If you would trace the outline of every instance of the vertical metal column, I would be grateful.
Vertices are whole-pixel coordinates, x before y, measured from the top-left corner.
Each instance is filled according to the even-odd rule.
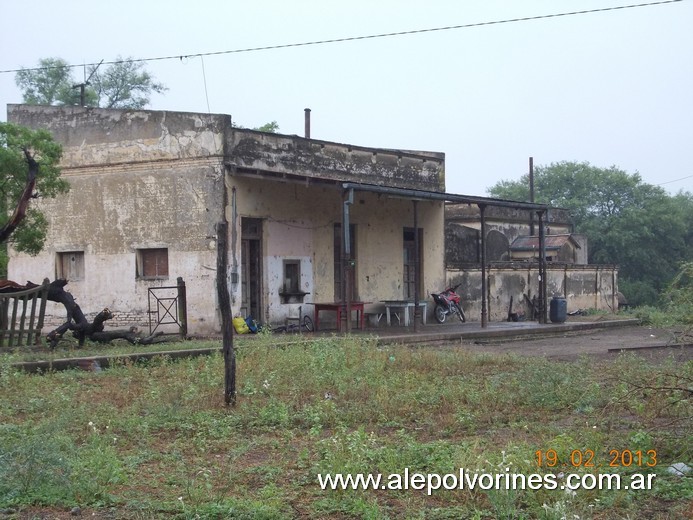
[[[487,283],[486,274],[486,229],[485,212],[486,206],[483,204],[478,204],[480,212],[481,236],[481,279],[482,277],[481,286],[482,295],[481,318],[481,327],[486,329],[488,321]]]
[[[529,157],[529,202],[534,203],[535,199],[534,174],[533,157]],[[534,220],[534,215],[532,211],[530,211],[530,236],[534,236],[535,229]]]
[[[539,268],[539,275],[540,279],[539,290],[539,323],[543,324],[547,323],[547,318],[546,314],[547,308],[547,282],[546,255],[545,232],[545,223],[544,221],[545,211],[538,211],[537,214],[539,221],[539,247],[540,251]]]
[[[419,304],[419,300],[420,296],[419,291],[419,280],[420,258],[420,251],[419,253],[420,244],[418,228],[418,201],[413,199],[414,240],[414,311],[413,315],[414,321],[414,331],[419,332],[419,319],[420,315]],[[406,307],[404,312],[407,312]]]
[[[342,224],[343,238],[342,271],[343,288],[342,303],[344,304],[346,317],[346,325],[345,329],[347,333],[351,333],[351,282],[350,269],[352,268],[351,263],[350,232],[350,217],[349,206],[353,204],[354,189],[350,189],[345,192],[345,197],[343,203],[343,213]],[[342,329],[341,319],[338,325],[340,332]]]

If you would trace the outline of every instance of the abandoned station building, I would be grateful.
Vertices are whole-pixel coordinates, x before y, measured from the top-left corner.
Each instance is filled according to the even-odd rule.
[[[54,199],[36,199],[50,224],[45,249],[35,257],[10,250],[9,278],[17,281],[63,278],[85,314],[95,314],[107,306],[116,316],[114,325],[147,324],[163,300],[152,303],[150,290],[185,283],[187,295],[187,329],[193,335],[217,333],[221,327],[217,294],[217,268],[220,222],[227,227],[227,280],[233,312],[269,324],[283,323],[286,318],[313,312],[310,304],[321,302],[365,302],[365,313],[380,314],[379,301],[430,299],[430,294],[458,282],[469,320],[506,318],[511,295],[519,308],[537,294],[536,246],[532,255],[532,217],[545,216],[550,235],[562,235],[555,263],[548,270],[548,294],[561,293],[572,307],[612,308],[617,288],[615,267],[586,265],[585,238],[573,235],[561,213],[540,205],[445,193],[445,157],[443,153],[369,148],[314,139],[309,136],[309,114],[306,110],[307,136],[286,135],[236,128],[228,115],[71,107],[8,105],[8,121],[35,129],[46,128],[63,147],[62,176],[72,185],[69,192]],[[487,309],[482,305],[482,272],[486,275]],[[48,308],[48,315],[64,316],[63,307]],[[483,260],[481,243],[490,256]]]

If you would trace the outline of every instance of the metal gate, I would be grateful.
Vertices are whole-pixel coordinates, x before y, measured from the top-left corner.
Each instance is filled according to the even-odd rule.
[[[167,325],[177,325],[181,337],[186,339],[187,333],[187,308],[186,287],[182,277],[177,277],[177,286],[159,287],[152,287],[148,289],[148,302],[149,332],[151,336],[160,326]]]

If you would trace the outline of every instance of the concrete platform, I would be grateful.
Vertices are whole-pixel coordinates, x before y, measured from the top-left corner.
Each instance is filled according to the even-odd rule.
[[[421,325],[418,332],[414,332],[414,327],[380,327],[363,331],[377,336],[381,344],[398,344],[454,342],[473,340],[480,340],[501,339],[510,340],[530,337],[535,338],[557,336],[575,332],[592,330],[596,329],[635,326],[639,324],[638,319],[612,319],[606,320],[565,322],[558,324],[540,324],[536,322],[497,322],[489,323],[485,329],[477,322],[466,323],[434,324]]]
[[[538,339],[596,330],[638,326],[638,319],[609,319],[605,320],[568,322],[558,324],[540,324],[536,322],[499,322],[489,323],[487,328],[481,328],[479,322],[435,324],[420,325],[420,330],[415,332],[414,327],[382,326],[362,330],[354,329],[351,334],[355,336],[364,335],[377,337],[378,344],[385,345],[409,344],[416,345],[457,344],[478,341],[511,341],[526,338]],[[167,350],[136,352],[128,354],[65,358],[46,361],[13,362],[12,366],[26,372],[37,373],[78,368],[83,370],[96,371],[106,368],[112,363],[119,363],[126,360],[134,362],[148,360],[158,356],[166,356],[172,359],[201,356],[219,352],[222,348]],[[338,335],[336,330],[313,333],[304,333],[303,338]],[[292,337],[299,338],[297,335],[289,334],[282,338],[290,341]],[[253,341],[253,336],[243,335],[243,341]]]

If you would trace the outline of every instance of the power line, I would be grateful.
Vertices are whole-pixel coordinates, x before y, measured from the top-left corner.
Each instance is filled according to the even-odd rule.
[[[212,52],[191,54],[111,61],[103,63],[111,65],[129,62],[146,62],[212,56],[228,54],[253,52],[302,47],[374,39],[427,33],[487,26],[514,23],[595,13],[645,7],[680,2],[684,0],[662,0],[660,1],[603,8],[552,14],[491,21],[432,28],[358,36],[305,42],[246,48]],[[0,70],[0,74],[27,71],[45,70],[57,67],[38,67],[21,69]],[[76,65],[66,65],[70,68],[96,65],[94,62]]]
[[[693,175],[690,175],[685,177],[669,181],[664,182],[662,183],[658,183],[657,186],[659,186],[672,183],[677,182],[688,179],[693,177]]]

